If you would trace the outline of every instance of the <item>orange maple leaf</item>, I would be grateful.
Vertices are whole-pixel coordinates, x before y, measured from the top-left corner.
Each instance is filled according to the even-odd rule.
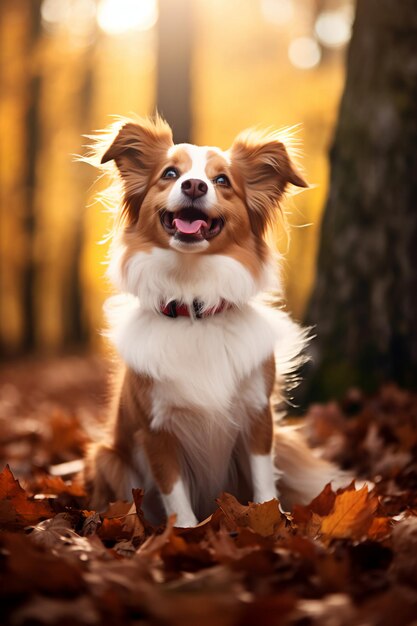
[[[31,500],[30,498],[14,477],[8,465],[4,469],[0,474],[0,524],[3,528],[10,529],[20,528],[37,523],[42,520],[52,517],[54,514],[48,502]]]
[[[337,495],[335,501],[334,506],[330,514],[322,519],[320,534],[330,538],[359,538],[365,534],[371,525],[376,510],[378,505],[378,498],[373,494],[369,494],[366,484],[359,490],[347,490]]]

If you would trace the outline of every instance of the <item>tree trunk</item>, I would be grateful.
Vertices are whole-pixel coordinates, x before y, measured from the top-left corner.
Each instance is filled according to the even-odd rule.
[[[191,71],[194,33],[193,5],[191,0],[159,0],[158,38],[157,100],[157,109],[173,129],[175,143],[190,142],[192,133]]]
[[[63,313],[64,321],[64,329],[63,344],[72,347],[85,344],[88,338],[88,330],[84,317],[84,295],[81,280],[81,271],[82,255],[84,244],[84,216],[83,211],[79,210],[74,217],[74,224],[73,237],[69,247],[71,261],[68,275],[64,284],[65,296],[63,295],[65,306]],[[93,90],[93,68],[91,55],[88,50],[81,62],[84,74],[83,79],[83,85],[78,96],[79,112],[79,127],[88,132],[88,128],[91,128],[91,109]],[[76,192],[74,200],[81,207],[85,198],[84,187],[80,185]],[[84,173],[85,182],[87,183],[87,178]]]
[[[27,254],[26,263],[23,273],[23,291],[22,295],[24,316],[24,336],[22,342],[22,347],[25,352],[31,350],[35,347],[36,339],[36,278],[37,271],[34,244],[37,221],[35,199],[36,173],[36,161],[39,148],[39,135],[40,131],[39,120],[39,107],[41,83],[38,67],[32,72],[28,87],[28,105],[26,118],[27,166],[25,174],[25,199],[23,213],[23,226],[27,243]],[[30,11],[31,27],[29,33],[27,51],[27,59],[32,58],[37,47],[41,29],[40,0],[33,0],[30,4]]]
[[[330,191],[323,219],[316,285],[309,307],[308,322],[315,325],[317,337],[313,344],[314,362],[311,390],[313,397],[334,396],[354,384],[369,391],[388,379],[413,388],[417,387],[417,46],[417,6],[414,0],[359,0],[348,58],[346,84],[333,145],[330,153],[331,165]]]

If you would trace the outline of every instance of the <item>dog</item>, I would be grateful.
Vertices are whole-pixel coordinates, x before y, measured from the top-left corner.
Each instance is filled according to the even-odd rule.
[[[287,506],[312,499],[337,473],[336,469],[315,457],[297,434],[276,424],[271,403],[274,388],[282,400],[286,386],[301,364],[309,333],[294,322],[286,312],[263,301],[259,294],[276,287],[277,262],[266,241],[268,229],[279,220],[280,204],[289,186],[304,188],[308,185],[295,166],[279,132],[248,130],[237,136],[229,150],[174,143],[170,126],[158,117],[123,121],[101,154],[101,165],[114,167],[122,184],[121,204],[111,250],[108,275],[122,296],[114,296],[107,302],[108,336],[124,364],[114,395],[114,402],[109,419],[107,441],[95,445],[88,455],[85,478],[91,494],[91,506],[100,511],[112,500],[131,498],[131,488],[144,488],[143,510],[148,519],[156,523],[175,513],[178,527],[194,526],[212,513],[219,493],[228,491],[241,501],[263,502],[281,496]],[[99,141],[94,151],[100,154],[103,145]]]

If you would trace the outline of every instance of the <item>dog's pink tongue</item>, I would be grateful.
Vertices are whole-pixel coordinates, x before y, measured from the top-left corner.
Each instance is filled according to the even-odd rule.
[[[203,226],[207,228],[207,224],[204,220],[198,219],[191,222],[177,218],[173,220],[173,221],[178,231],[184,234],[194,234],[198,233]]]

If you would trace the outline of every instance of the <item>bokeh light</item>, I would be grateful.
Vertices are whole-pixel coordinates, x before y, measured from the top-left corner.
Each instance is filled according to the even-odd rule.
[[[96,13],[96,4],[94,0],[43,0],[41,7],[41,16],[43,25],[46,30],[53,33],[61,29],[65,29],[72,37],[76,39],[75,43],[82,43],[83,40],[88,40],[95,27]]]
[[[280,25],[290,22],[294,17],[294,7],[293,0],[261,0],[261,10],[264,18],[269,22]]]
[[[145,31],[151,29],[156,23],[158,16],[158,12],[156,0],[101,0],[98,7],[97,17],[100,28],[105,32],[112,35],[119,35],[129,31]]]
[[[344,45],[349,41],[351,34],[352,18],[352,14],[351,10],[341,9],[336,11],[323,11],[318,17],[315,24],[315,32],[320,42],[324,45],[330,47],[339,47]]]
[[[169,91],[177,109],[170,120],[173,125],[188,119],[192,143],[228,147],[239,130],[255,125],[278,127],[303,124],[299,134],[305,157],[302,166],[312,188],[287,204],[292,231],[284,279],[289,310],[301,319],[313,281],[321,213],[327,190],[328,170],[326,153],[335,121],[344,78],[343,69],[344,56],[339,29],[330,42],[328,32],[335,14],[350,25],[353,0],[302,0],[248,0],[228,3],[223,0],[40,0],[40,12],[29,9],[31,2],[8,2],[5,6],[0,50],[4,58],[2,83],[0,132],[5,145],[11,146],[0,177],[0,182],[6,202],[2,208],[0,232],[4,233],[0,248],[0,292],[0,337],[12,352],[23,346],[29,314],[20,286],[34,249],[43,251],[34,268],[36,287],[33,297],[35,344],[49,350],[57,349],[81,330],[91,342],[99,343],[97,329],[102,327],[102,301],[109,291],[102,266],[107,257],[107,245],[97,246],[112,226],[110,216],[93,203],[93,196],[105,186],[104,179],[91,188],[96,171],[73,161],[72,154],[85,154],[83,136],[111,122],[109,115],[152,114],[156,107],[169,118],[159,90],[166,80],[167,61],[174,61],[174,72],[186,64],[188,80],[181,85],[177,80]],[[25,209],[34,221],[33,233],[28,238],[20,217]],[[189,108],[186,112],[176,97],[186,90]],[[28,180],[27,155],[32,155],[34,175]],[[286,253],[288,243],[284,235],[276,244]]]
[[[315,67],[319,64],[321,57],[321,50],[316,40],[310,37],[300,37],[293,40],[290,44],[288,50],[288,55],[291,62],[294,66],[300,69],[311,69]]]

